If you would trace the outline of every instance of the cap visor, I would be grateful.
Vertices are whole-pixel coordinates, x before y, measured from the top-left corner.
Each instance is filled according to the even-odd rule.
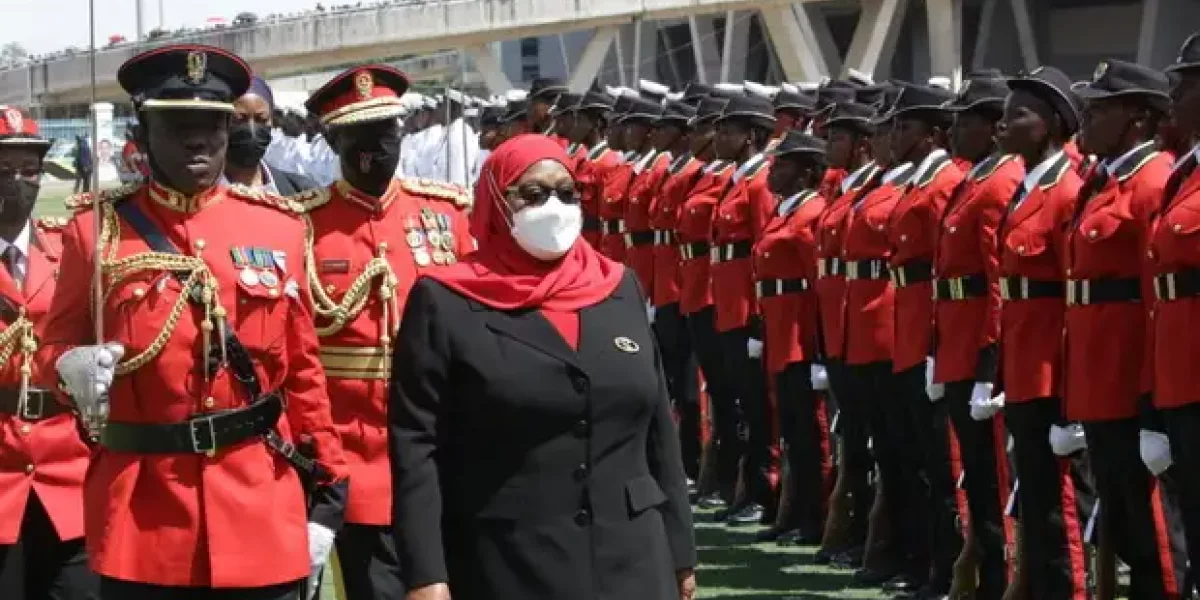
[[[139,107],[142,110],[204,110],[228,112],[233,112],[234,108],[231,103],[207,100],[193,99],[181,99],[177,100],[163,99],[148,99],[141,103]]]
[[[323,119],[323,123],[329,127],[334,127],[386,120],[399,118],[405,114],[403,107],[392,105],[385,105],[368,108],[339,115],[331,119]]]

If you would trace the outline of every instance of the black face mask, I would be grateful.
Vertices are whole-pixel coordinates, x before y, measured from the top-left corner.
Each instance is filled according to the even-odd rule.
[[[230,129],[226,158],[229,163],[236,167],[245,168],[250,168],[258,165],[265,154],[272,141],[271,131],[269,127],[252,122],[240,122],[232,125]]]
[[[35,204],[40,188],[40,182],[5,178],[0,180],[0,215],[6,219],[10,217],[23,219],[28,218]]]
[[[357,179],[363,182],[383,183],[391,180],[395,175],[400,159],[401,138],[397,135],[376,136],[363,136],[351,143],[343,159],[357,174]]]

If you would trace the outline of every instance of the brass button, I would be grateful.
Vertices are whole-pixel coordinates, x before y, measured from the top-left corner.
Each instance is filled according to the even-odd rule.
[[[1154,258],[1154,253],[1152,249],[1147,251],[1147,257],[1150,258]]]
[[[1073,269],[1072,268],[1068,268],[1066,271],[1067,276],[1069,277],[1072,275],[1073,271]]]
[[[899,239],[900,239],[901,242],[906,242],[907,240],[907,236],[906,234],[902,234]]]
[[[1098,236],[1098,231],[1095,229],[1093,229],[1088,232],[1088,237],[1094,239]]]
[[[196,250],[203,250],[206,246],[206,241],[203,239],[198,239],[194,241],[193,245]]]
[[[770,253],[768,252],[764,252],[763,256],[765,257],[763,258],[768,258],[770,257]]]
[[[884,225],[881,224],[876,226],[876,230],[882,232],[884,229]]]
[[[378,247],[380,251],[387,252],[389,248],[388,244],[386,241],[383,241],[379,242]]]
[[[1025,246],[1021,245],[1020,244],[1017,248],[1017,252],[1020,254],[1024,254],[1025,252]]]
[[[947,230],[951,233],[956,233],[957,229],[956,226],[949,226]]]
[[[145,296],[146,292],[147,291],[143,288],[138,287],[134,289],[133,293],[136,298],[141,298]]]
[[[1182,228],[1181,224],[1177,223],[1173,225],[1173,231],[1177,233],[1181,231],[1183,229]]]
[[[27,435],[32,431],[32,427],[31,425],[26,423],[21,426],[20,429],[21,434],[26,435]]]
[[[33,472],[35,467],[32,463],[25,465],[25,473],[29,474]]]
[[[728,222],[728,220],[732,220],[732,215],[725,215],[725,218]]]
[[[279,290],[276,288],[271,288],[269,291],[269,296],[273,298],[277,298],[280,294]]]
[[[210,396],[205,399],[203,404],[205,408],[210,409],[214,408],[216,403],[214,398]]]

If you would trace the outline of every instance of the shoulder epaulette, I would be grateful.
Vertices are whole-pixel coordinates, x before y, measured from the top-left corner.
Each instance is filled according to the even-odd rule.
[[[985,180],[989,177],[997,172],[1002,165],[1015,160],[1016,156],[1011,154],[995,155],[984,159],[989,162],[973,177],[973,181],[979,182]]]
[[[407,192],[439,199],[451,202],[459,207],[469,207],[472,203],[472,196],[464,187],[451,183],[420,178],[414,179],[406,178],[401,180],[403,189]]]
[[[253,203],[268,206],[292,214],[300,213],[302,210],[291,199],[272,193],[240,184],[234,184],[229,187],[229,193],[235,197]]]
[[[65,217],[43,217],[35,220],[36,227],[44,231],[61,231],[67,224],[69,220]]]
[[[331,199],[331,194],[328,187],[318,187],[298,193],[287,198],[290,202],[294,204],[298,212],[306,213],[314,210],[329,203]]]
[[[131,196],[140,188],[140,184],[128,184],[117,188],[99,191],[98,201],[104,203],[112,203],[117,200]],[[93,198],[94,194],[90,192],[85,192],[69,196],[64,200],[64,204],[67,209],[72,212],[80,212],[92,208],[94,202]]]

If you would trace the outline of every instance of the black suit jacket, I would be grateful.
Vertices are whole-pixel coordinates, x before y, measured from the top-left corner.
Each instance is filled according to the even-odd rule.
[[[295,195],[301,192],[319,187],[313,180],[301,174],[280,170],[274,167],[267,165],[269,171],[276,188],[281,196],[287,197]]]
[[[431,279],[418,280],[409,297],[394,356],[389,421],[389,447],[394,475],[393,520],[401,566],[411,588],[448,580],[455,600],[677,600],[676,570],[696,565],[691,514],[677,436],[658,354],[635,277],[629,270],[616,291],[606,300],[580,312],[580,346],[575,352],[540,311],[497,311],[464,297]]]

